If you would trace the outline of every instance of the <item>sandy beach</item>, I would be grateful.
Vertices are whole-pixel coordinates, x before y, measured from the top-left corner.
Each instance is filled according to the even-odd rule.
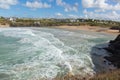
[[[0,24],[0,28],[6,28],[11,26],[9,24],[5,24],[5,25]]]
[[[118,35],[119,34],[119,30],[112,30],[108,28],[106,28],[95,26],[56,26],[55,28],[65,29],[74,30],[79,30],[88,31],[97,32],[106,33]]]
[[[120,34],[119,31],[120,30],[112,30],[108,28],[105,28],[97,26],[53,26],[55,27],[51,27],[54,28],[64,29],[73,30],[78,30],[89,31],[96,32],[105,33],[117,35]],[[8,25],[0,25],[0,28],[7,28],[11,26]]]

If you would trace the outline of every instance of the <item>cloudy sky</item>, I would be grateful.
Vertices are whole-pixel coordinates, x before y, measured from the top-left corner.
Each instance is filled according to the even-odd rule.
[[[0,0],[0,16],[9,17],[15,16],[16,17],[28,17],[33,18],[31,17],[38,18],[69,18],[67,17],[72,18],[93,18],[102,19],[119,20],[120,22],[120,0]]]

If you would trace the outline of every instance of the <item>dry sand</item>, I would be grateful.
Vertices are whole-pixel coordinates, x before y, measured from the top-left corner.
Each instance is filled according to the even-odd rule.
[[[112,30],[108,28],[106,28],[95,26],[56,26],[55,28],[65,29],[74,30],[81,30],[88,31],[99,32],[103,33],[116,34],[116,35],[119,34],[119,30]]]
[[[0,28],[6,28],[11,26],[9,24],[1,25],[0,23]]]
[[[88,31],[99,32],[106,33],[118,35],[119,33],[120,35],[119,30],[112,30],[108,28],[99,27],[97,26],[56,26],[52,28],[66,29],[71,30],[79,30]],[[5,25],[1,25],[0,23],[0,28],[2,28],[11,27],[7,24]]]

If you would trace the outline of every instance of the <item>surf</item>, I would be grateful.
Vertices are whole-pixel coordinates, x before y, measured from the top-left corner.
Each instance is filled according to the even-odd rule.
[[[89,74],[90,76],[94,75],[95,71],[95,66],[93,63],[90,52],[92,47],[101,42],[98,41],[98,39],[104,40],[102,41],[105,42],[110,38],[108,36],[106,39],[106,36],[101,34],[85,34],[81,31],[82,32],[75,32],[63,30],[55,29],[42,28],[38,30],[37,29],[19,28],[4,28],[0,30],[0,76],[2,76],[2,79],[26,80],[39,79],[52,79],[56,77],[57,76],[63,76],[69,73],[71,73],[73,75],[80,75],[85,76]]]

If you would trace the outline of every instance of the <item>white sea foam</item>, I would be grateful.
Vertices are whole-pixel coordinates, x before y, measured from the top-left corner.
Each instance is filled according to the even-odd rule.
[[[31,40],[28,38],[24,38],[19,41],[17,41],[24,44],[25,43],[31,43]]]
[[[8,52],[9,55],[5,56],[9,59],[5,59],[8,61],[2,60],[0,58],[0,61],[5,65],[0,66],[0,71],[3,70],[6,75],[8,70],[11,76],[12,74],[11,78],[17,80],[22,80],[41,79],[45,78],[50,79],[55,78],[60,72],[60,75],[64,75],[70,72],[74,74],[79,74],[84,76],[88,74],[93,74],[95,65],[94,66],[93,61],[91,55],[91,47],[95,46],[96,44],[97,43],[88,41],[89,38],[94,40],[95,39],[102,35],[95,36],[90,34],[84,34],[67,31],[55,30],[54,29],[50,31],[48,30],[45,31],[45,28],[42,32],[42,30],[38,31],[29,29],[11,28],[13,29],[7,28],[9,29],[1,29],[0,31],[1,35],[5,36],[8,39],[9,36],[9,42],[10,40],[13,41],[7,44],[8,41],[7,40],[3,40],[8,46],[13,45]],[[95,53],[97,51],[99,55],[100,52],[96,50],[95,49]],[[12,50],[11,48],[15,47]],[[1,38],[0,41],[2,40]],[[1,58],[1,53],[0,56]],[[14,40],[15,38],[15,42]]]
[[[24,29],[16,28],[18,29],[14,28],[11,29],[7,28],[9,29],[4,28],[6,29],[1,29],[2,34],[7,37],[23,37],[28,35],[29,36],[35,36],[35,34],[31,31],[33,30],[28,29]]]

